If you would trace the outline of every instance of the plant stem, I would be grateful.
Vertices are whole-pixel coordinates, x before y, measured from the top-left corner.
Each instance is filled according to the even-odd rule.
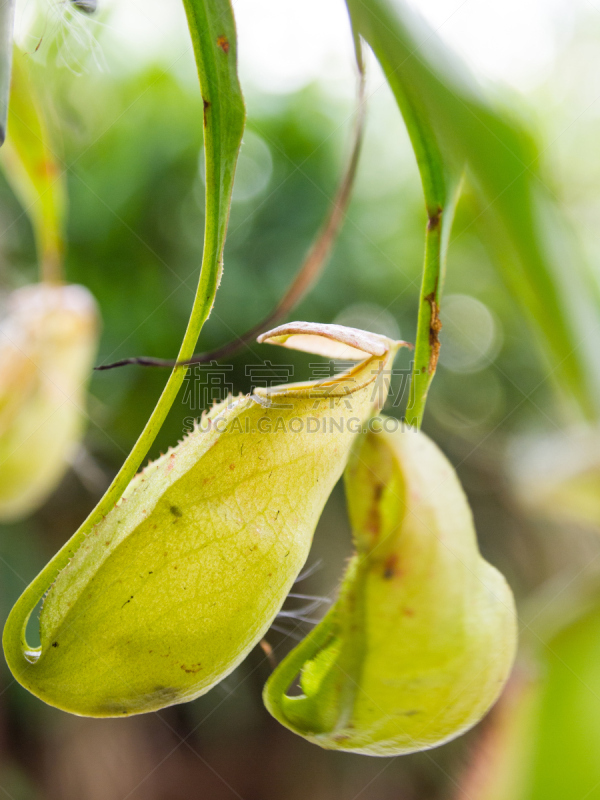
[[[39,238],[38,245],[38,249],[40,268],[40,278],[42,282],[53,285],[59,284],[63,283],[65,278],[64,271],[64,244],[61,231],[54,229],[42,231],[42,235]]]
[[[414,357],[412,368],[409,399],[405,415],[406,424],[417,429],[421,428],[428,392],[437,367],[440,348],[439,334],[442,327],[440,315],[440,301],[444,281],[448,243],[457,201],[460,194],[461,183],[453,191],[448,193],[449,200],[443,210],[439,205],[435,211],[429,211],[426,231],[424,263],[420,295]]]
[[[441,241],[441,210],[436,217],[437,223],[429,220],[426,234],[424,264],[420,294],[418,318],[408,406],[405,415],[405,420],[408,425],[420,429],[422,422],[428,391],[436,369],[440,347],[439,338],[441,323],[439,316],[439,304],[441,284],[440,275],[442,266]]]

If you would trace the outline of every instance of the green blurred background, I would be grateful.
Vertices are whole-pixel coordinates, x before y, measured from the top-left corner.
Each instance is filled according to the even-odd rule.
[[[69,205],[67,279],[89,287],[101,307],[103,327],[98,364],[133,355],[175,357],[187,321],[202,253],[203,210],[201,102],[191,53],[179,28],[166,29],[169,45],[143,48],[150,21],[134,2],[128,12],[141,23],[124,41],[107,8],[94,20],[72,17],[66,8],[31,12],[23,42],[39,62],[54,140],[67,170]],[[391,760],[323,752],[279,726],[262,707],[261,690],[271,666],[259,648],[214,691],[192,703],[124,721],[79,719],[43,705],[13,681],[4,663],[0,667],[0,795],[17,800],[159,800],[241,798],[248,800],[428,800],[485,797],[460,793],[459,784],[485,731],[486,722],[461,739],[434,751]],[[446,284],[441,359],[428,403],[425,428],[456,465],[473,508],[482,551],[505,574],[522,605],[568,564],[574,575],[600,553],[596,532],[526,514],[511,487],[511,464],[531,437],[551,434],[563,425],[548,370],[531,332],[486,252],[477,223],[478,211],[467,186],[453,231]],[[199,349],[208,352],[261,320],[280,298],[302,260],[328,208],[348,152],[354,107],[350,47],[347,68],[334,80],[301,80],[269,90],[241,67],[248,108],[248,124],[241,153],[225,255],[225,271],[213,313],[203,332]],[[373,66],[369,86],[369,121],[356,189],[342,234],[320,283],[295,311],[294,318],[347,324],[413,340],[426,218],[417,170],[403,125],[388,89]],[[0,528],[0,613],[2,620],[24,587],[92,509],[144,426],[167,376],[163,370],[130,367],[94,374],[89,399],[89,423],[82,450],[56,493],[31,520]],[[598,261],[600,165],[597,150],[600,117],[590,109],[599,92],[600,9],[579,4],[566,31],[556,27],[553,49],[534,76],[523,81],[527,94],[511,100],[536,128],[555,181],[553,190],[570,224],[583,259]],[[331,598],[351,547],[343,495],[339,486],[322,516],[308,564],[315,568],[296,591]],[[30,225],[6,183],[0,181],[0,289],[4,292],[36,280],[36,261]],[[256,345],[227,360],[226,380],[238,391],[250,391],[252,367],[267,361],[293,366],[297,380],[309,377],[315,358]],[[198,369],[175,405],[152,450],[151,458],[180,439],[190,418],[203,410],[188,397],[202,398],[206,373]],[[310,626],[287,613],[303,603],[292,598],[268,638],[278,660]],[[394,393],[401,398],[410,364],[409,351],[398,358]],[[592,800],[600,795],[592,782],[561,796],[566,800]],[[586,685],[600,684],[588,656]],[[569,713],[555,668],[553,689]],[[543,724],[565,726],[557,709]],[[594,763],[594,739],[585,739]],[[255,26],[266,6],[257,3]],[[389,412],[401,416],[403,401]],[[247,18],[249,3],[237,3]]]

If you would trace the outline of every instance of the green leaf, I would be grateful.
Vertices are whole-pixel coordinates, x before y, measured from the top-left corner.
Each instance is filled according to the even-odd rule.
[[[284,725],[322,747],[374,755],[395,755],[431,748],[457,736],[475,724],[495,702],[510,671],[516,648],[516,616],[512,594],[502,575],[479,555],[470,509],[454,470],[434,444],[423,434],[409,429],[385,432],[391,421],[383,418],[379,432],[371,425],[371,432],[357,440],[346,471],[346,489],[356,553],[346,572],[337,602],[319,625],[276,669],[265,687],[264,697],[268,710]],[[302,694],[291,696],[286,693],[299,673]]]
[[[548,356],[555,380],[575,400],[586,415],[593,416],[599,408],[586,372],[589,335],[586,326],[590,314],[597,313],[598,291],[590,276],[569,265],[568,273],[564,268],[564,254],[556,240],[556,215],[539,161],[540,151],[525,125],[476,83],[463,64],[448,50],[434,32],[402,0],[347,0],[354,30],[370,44],[383,69],[405,119],[421,170],[430,219],[434,203],[448,194],[448,175],[456,179],[465,167],[480,196],[484,219],[488,222],[488,240],[509,289],[533,323]],[[593,296],[597,308],[590,308],[589,294]],[[426,364],[414,364],[422,369]]]
[[[8,123],[8,135],[4,147],[0,153],[0,159],[4,173],[32,223],[38,252],[41,274],[46,280],[55,282],[61,279],[64,248],[64,231],[67,200],[65,172],[54,152],[37,92],[29,73],[30,66],[28,57],[15,48],[14,52]]]
[[[556,625],[556,613],[552,619],[552,607],[561,617],[565,603],[545,600],[551,629],[561,628],[548,637],[532,639],[533,648],[527,661],[515,676],[494,712],[493,724],[474,750],[471,769],[464,778],[458,797],[467,797],[471,800],[562,800],[569,798],[600,800],[600,668],[600,606],[596,581],[595,599],[580,597],[585,608],[564,624]],[[553,586],[552,597],[560,600]]]
[[[205,247],[215,258],[202,271],[199,290],[214,299],[221,273],[223,252],[236,164],[245,122],[245,108],[237,74],[237,42],[234,19],[229,0],[183,0],[186,12],[199,74],[203,103],[206,190],[207,195]],[[190,356],[180,356],[178,360],[186,360]]]
[[[342,471],[358,426],[377,407],[379,377],[389,371],[399,344],[383,337],[339,327],[292,323],[263,336],[261,340],[362,361],[344,374],[317,382],[279,386],[217,406],[186,439],[136,476],[119,502],[91,532],[51,586],[40,614],[41,649],[29,652],[26,667],[7,650],[7,660],[17,679],[34,694],[54,706],[85,716],[117,716],[150,711],[202,695],[234,669],[266,632],[308,555],[313,532],[325,502]]]
[[[533,740],[532,768],[529,785],[523,795],[523,800],[561,800],[567,797],[600,800],[600,762],[598,758],[600,743],[600,607],[597,602],[595,607],[562,631],[548,643],[543,654],[544,672]]]

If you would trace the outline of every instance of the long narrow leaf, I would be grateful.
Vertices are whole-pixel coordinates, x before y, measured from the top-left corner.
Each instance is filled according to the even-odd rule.
[[[406,423],[420,427],[428,391],[436,369],[440,345],[439,334],[441,325],[439,312],[444,279],[448,245],[461,178],[462,169],[460,164],[453,163],[444,150],[444,144],[425,113],[419,99],[411,89],[410,81],[405,81],[401,72],[391,66],[387,68],[382,60],[389,83],[405,121],[420,172],[428,218],[426,236],[424,265],[421,287],[414,357],[409,400],[406,412]],[[360,25],[356,25],[357,33],[363,33]],[[381,60],[384,54],[378,54]]]
[[[532,320],[548,355],[553,376],[588,416],[594,416],[598,405],[586,374],[589,338],[584,323],[590,317],[581,309],[588,304],[586,278],[569,264],[569,272],[559,269],[559,258],[541,223],[551,203],[539,164],[539,152],[533,138],[521,122],[483,92],[464,66],[443,44],[432,30],[402,0],[346,0],[354,28],[371,46],[380,62],[406,121],[422,174],[424,153],[428,153],[429,173],[440,155],[446,174],[456,175],[466,163],[469,176],[479,191],[486,218],[491,222],[489,241],[508,287]],[[426,187],[426,197],[440,192]]]
[[[230,201],[235,169],[245,121],[245,108],[237,74],[237,44],[234,18],[229,0],[184,0],[200,80],[204,109],[205,158],[207,197],[207,216],[205,238],[205,248],[214,242],[217,246],[218,256],[217,270],[203,271],[200,288],[218,285],[222,263],[222,254],[228,221]]]
[[[61,277],[64,246],[64,229],[67,200],[65,172],[52,148],[39,97],[30,76],[27,57],[15,47],[11,86],[7,141],[0,155],[0,160],[6,176],[31,221],[34,231],[42,275],[49,280],[57,280]]]

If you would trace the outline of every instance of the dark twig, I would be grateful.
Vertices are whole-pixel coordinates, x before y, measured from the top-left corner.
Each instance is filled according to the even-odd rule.
[[[215,361],[228,357],[254,341],[257,335],[283,321],[317,281],[326,263],[331,250],[344,221],[352,190],[357,169],[364,131],[365,117],[365,75],[361,70],[358,85],[358,103],[351,155],[328,216],[292,283],[283,297],[269,315],[243,334],[209,353],[200,353],[185,361],[177,362],[173,360],[144,357],[127,358],[110,364],[97,366],[95,370],[100,371],[132,364],[144,366],[172,368],[176,366],[187,366]]]

